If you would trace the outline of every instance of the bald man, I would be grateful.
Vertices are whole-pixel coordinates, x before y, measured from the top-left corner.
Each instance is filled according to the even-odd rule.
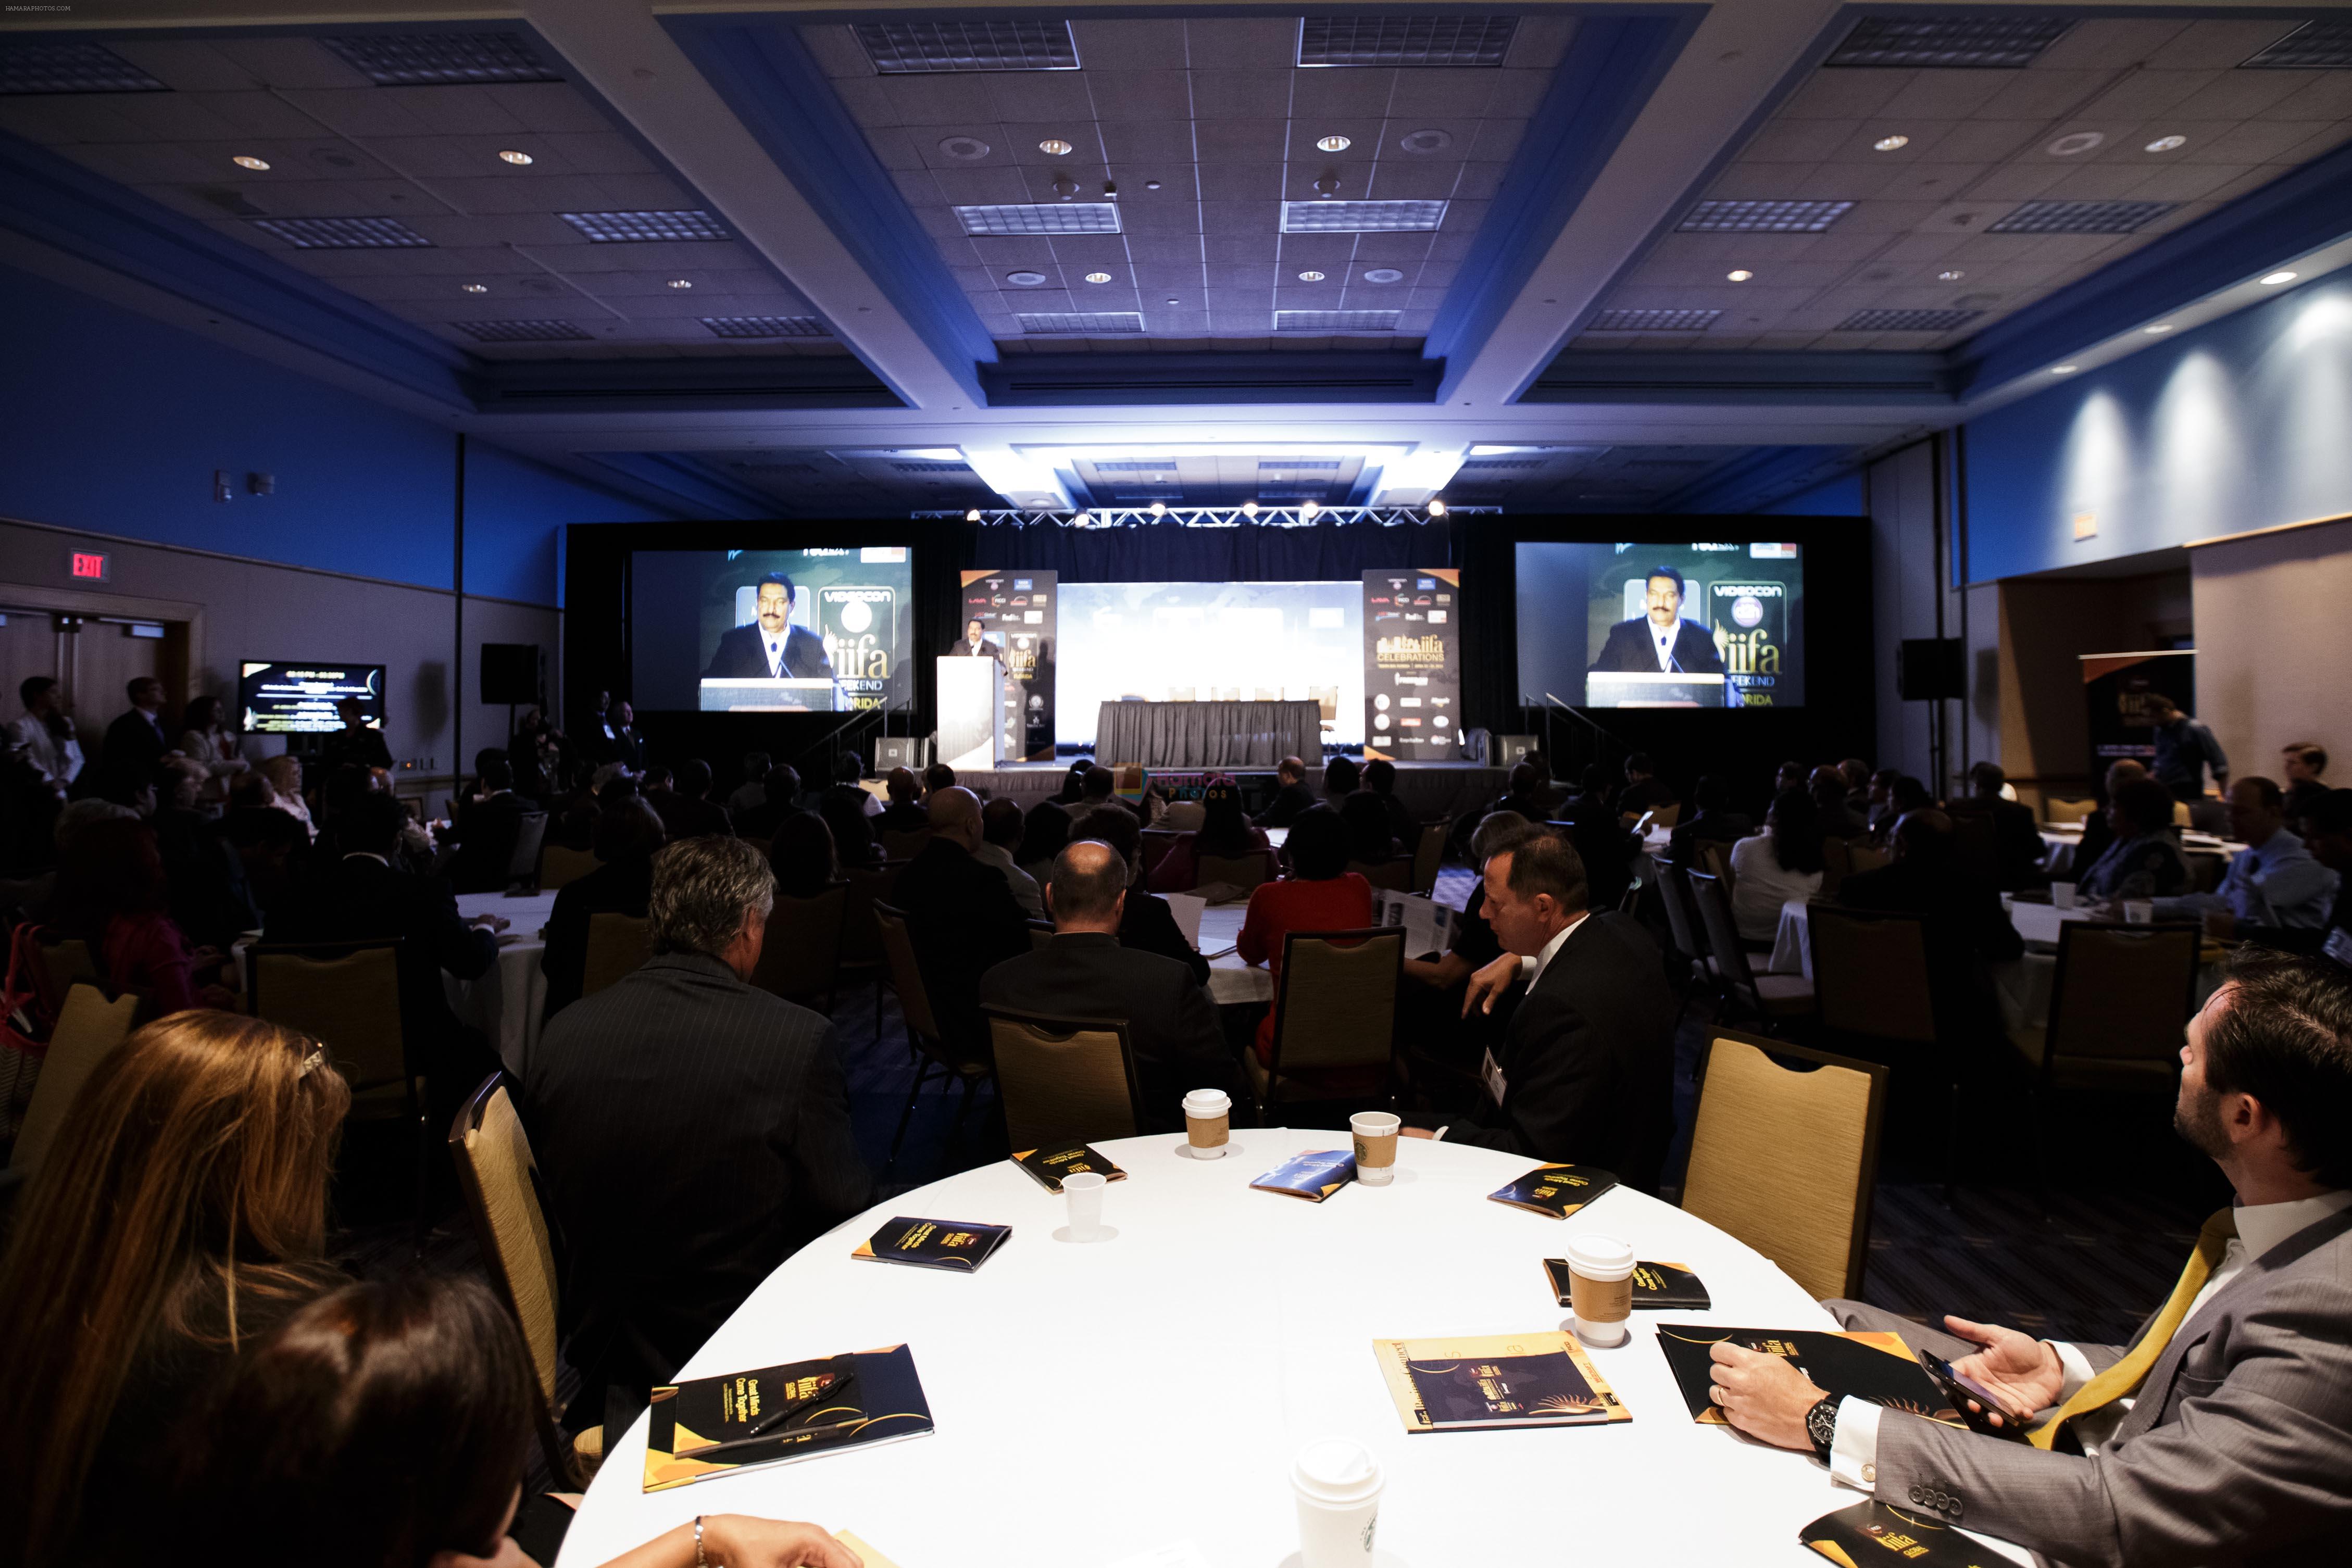
[[[1029,950],[1027,918],[1000,871],[974,855],[983,839],[982,804],[972,790],[955,785],[933,792],[926,807],[930,840],[896,879],[887,902],[905,915],[931,1009],[950,1050],[961,1061],[987,1061],[991,1055],[988,1038],[978,1011],[980,977],[995,964]]]

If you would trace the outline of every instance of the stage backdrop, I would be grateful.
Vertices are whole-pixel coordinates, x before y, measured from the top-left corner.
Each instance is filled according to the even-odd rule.
[[[1060,597],[1054,570],[1025,570],[1017,573],[992,570],[961,570],[961,611],[958,622],[958,638],[963,639],[973,618],[982,621],[985,638],[1000,646],[1013,685],[1007,698],[1025,709],[1018,732],[1023,737],[1023,756],[1029,761],[1053,761],[1055,756],[1055,632]]]
[[[1361,575],[1364,756],[1408,760],[1450,760],[1459,753],[1461,726],[1460,571],[1450,568],[1367,570]]]

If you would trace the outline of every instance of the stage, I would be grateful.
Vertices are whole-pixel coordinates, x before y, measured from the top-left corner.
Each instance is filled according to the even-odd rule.
[[[1492,803],[1506,791],[1507,770],[1468,764],[1397,761],[1397,796],[1419,821],[1452,820]],[[992,770],[958,769],[958,782],[993,798],[1011,798],[1025,809],[1059,793],[1072,759],[1059,761],[1010,764]],[[1250,811],[1260,810],[1276,789],[1276,776],[1270,768],[1213,769],[1240,782]],[[1212,774],[1201,769],[1152,769],[1151,779],[1193,791]],[[1308,785],[1320,789],[1321,763],[1310,770]]]

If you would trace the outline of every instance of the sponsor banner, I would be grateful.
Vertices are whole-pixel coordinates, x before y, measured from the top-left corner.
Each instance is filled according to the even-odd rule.
[[[1454,758],[1460,751],[1461,714],[1460,573],[1457,569],[1381,569],[1362,573],[1365,706],[1364,756],[1402,760]]]

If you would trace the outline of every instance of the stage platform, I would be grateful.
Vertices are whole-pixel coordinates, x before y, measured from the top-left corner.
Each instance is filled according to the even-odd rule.
[[[1507,769],[1463,764],[1399,761],[1396,795],[1419,820],[1454,819],[1494,801],[1506,792]],[[958,782],[988,794],[988,798],[1013,798],[1024,808],[1058,794],[1071,762],[1067,759],[1051,763],[1022,763],[993,769],[958,769]],[[1239,781],[1254,811],[1276,791],[1276,774],[1270,769],[1214,769]],[[1152,779],[1174,784],[1180,790],[1195,789],[1210,776],[1209,770],[1151,769]],[[1309,784],[1320,788],[1320,765],[1309,776]]]

